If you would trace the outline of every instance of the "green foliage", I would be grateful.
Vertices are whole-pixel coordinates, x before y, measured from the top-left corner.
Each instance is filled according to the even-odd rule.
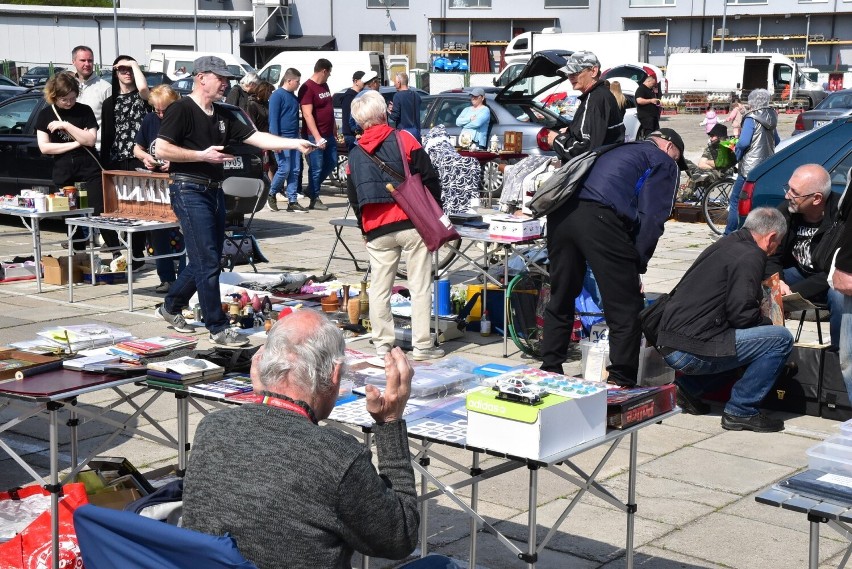
[[[41,6],[68,7],[113,7],[113,0],[5,0],[4,3],[16,5],[37,5]]]

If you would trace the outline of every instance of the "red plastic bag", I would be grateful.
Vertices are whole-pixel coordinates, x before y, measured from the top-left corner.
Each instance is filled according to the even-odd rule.
[[[52,565],[51,517],[49,509],[40,515],[20,533],[10,540],[0,545],[0,569],[50,569]],[[63,485],[63,495],[59,501],[59,568],[64,569],[83,569],[83,563],[73,525],[73,510],[88,503],[84,485],[79,483]],[[0,491],[0,500],[20,499],[35,495],[49,495],[47,491],[39,486],[29,486],[13,493]]]

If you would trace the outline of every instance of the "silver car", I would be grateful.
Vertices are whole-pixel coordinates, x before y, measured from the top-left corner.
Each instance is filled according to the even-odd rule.
[[[794,128],[793,135],[826,125],[837,118],[847,116],[852,116],[852,89],[844,89],[830,94],[813,109],[802,113],[797,117]]]

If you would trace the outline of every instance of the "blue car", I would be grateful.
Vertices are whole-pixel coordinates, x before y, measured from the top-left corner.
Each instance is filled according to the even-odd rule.
[[[792,139],[786,145],[783,141],[775,155],[754,169],[748,176],[742,190],[739,205],[739,212],[741,219],[748,214],[752,208],[764,206],[776,207],[784,198],[784,186],[796,168],[804,164],[813,163],[822,165],[830,174],[833,191],[840,193],[846,188],[847,174],[852,166],[852,117],[844,117],[835,120],[829,124]]]

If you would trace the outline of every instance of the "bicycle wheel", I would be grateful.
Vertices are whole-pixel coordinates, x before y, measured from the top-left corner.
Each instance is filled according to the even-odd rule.
[[[540,357],[541,353],[540,348],[544,318],[544,312],[550,299],[550,283],[549,276],[538,272],[522,272],[511,280],[506,290],[506,294],[508,298],[508,330],[513,342],[524,354],[534,357]]]
[[[454,250],[446,246],[442,246],[438,252],[438,270],[440,271],[447,267],[455,258],[456,254]],[[397,274],[400,278],[407,279],[407,274],[406,261],[402,259],[399,264],[397,270]],[[459,249],[461,245],[461,238],[451,242],[451,244],[457,249]]]
[[[706,222],[713,232],[719,235],[723,233],[727,223],[729,202],[729,198],[735,181],[731,179],[724,179],[710,186],[706,191],[702,201],[703,211]]]

